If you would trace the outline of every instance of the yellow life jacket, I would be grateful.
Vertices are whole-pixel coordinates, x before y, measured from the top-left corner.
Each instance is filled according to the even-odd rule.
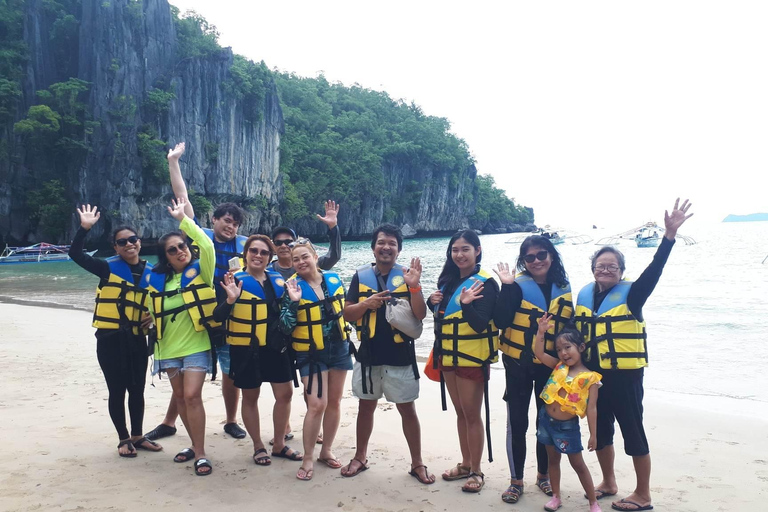
[[[164,316],[172,316],[186,310],[189,314],[196,331],[200,332],[209,328],[222,326],[213,320],[213,312],[216,306],[215,290],[202,279],[199,260],[194,260],[182,272],[180,289],[165,292],[166,274],[153,272],[146,277],[151,297],[158,340],[162,339]],[[164,298],[181,293],[185,305],[167,311],[164,306]]]
[[[323,334],[323,324],[333,321],[338,329],[342,340],[347,340],[347,325],[343,317],[343,310],[345,302],[343,282],[335,272],[327,271],[321,271],[329,297],[318,298],[313,289],[306,281],[299,276],[295,277],[302,293],[297,312],[297,323],[291,335],[292,347],[297,352],[319,351],[325,349]]]
[[[378,277],[372,264],[367,264],[357,269],[358,281],[358,296],[360,302],[379,292]],[[390,296],[399,300],[407,300],[410,304],[410,293],[406,284],[402,268],[396,265],[390,271],[386,285],[386,289],[390,291]],[[376,312],[368,310],[355,324],[361,343],[375,336],[377,317]],[[392,328],[395,343],[402,343],[407,339],[406,335]]]
[[[537,364],[542,364],[535,356],[533,352],[533,342],[538,330],[538,320],[544,315],[545,311],[553,315],[553,324],[545,334],[545,352],[556,358],[555,341],[556,334],[571,321],[573,314],[573,306],[571,289],[569,284],[562,288],[552,282],[550,304],[546,304],[544,295],[536,282],[529,276],[525,274],[518,274],[515,281],[520,287],[522,291],[522,302],[513,319],[513,325],[505,329],[500,338],[500,350],[514,359],[532,360]]]
[[[602,377],[600,373],[591,371],[582,372],[572,378],[568,378],[570,368],[561,361],[552,372],[539,397],[547,404],[557,402],[563,412],[570,414],[577,415],[582,418],[586,416],[590,387],[600,382]],[[561,396],[560,390],[565,390],[565,396]]]
[[[587,347],[585,354],[588,361],[596,354],[601,369],[636,369],[648,366],[647,339],[645,323],[638,320],[630,311],[627,304],[627,299],[632,281],[620,281],[611,290],[602,302],[598,310],[594,312],[595,283],[591,283],[583,288],[579,293],[577,300],[575,319],[577,327],[584,336]]]
[[[242,292],[234,305],[227,321],[226,342],[231,345],[247,346],[253,344],[264,347],[267,343],[267,332],[268,310],[274,305],[266,301],[266,294],[259,281],[246,272],[238,272],[234,277],[242,283]],[[267,277],[270,281],[274,290],[278,304],[284,290],[284,281],[281,275],[271,271],[266,271]]]
[[[438,311],[435,317],[435,331],[436,335],[435,350],[435,356],[442,356],[442,365],[447,366],[478,367],[485,366],[498,360],[498,331],[492,319],[482,332],[475,332],[463,317],[460,300],[462,287],[470,288],[474,281],[484,282],[492,277],[486,271],[480,270],[468,277],[458,285],[444,312]]]
[[[95,307],[92,326],[99,329],[118,329],[129,326],[135,335],[140,334],[142,314],[148,311],[148,303],[147,278],[153,266],[146,262],[138,287],[134,285],[134,279],[129,265],[119,256],[114,256],[106,260],[109,265],[110,273],[108,280],[99,284],[96,291]]]

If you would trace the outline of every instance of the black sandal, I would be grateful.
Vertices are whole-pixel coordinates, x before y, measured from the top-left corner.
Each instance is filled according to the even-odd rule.
[[[174,458],[174,462],[179,463],[184,463],[194,459],[195,457],[195,452],[189,448],[185,448],[178,453]]]
[[[176,427],[169,426],[161,423],[156,427],[144,436],[148,439],[154,441],[158,439],[175,435],[177,431]]]
[[[265,448],[261,448],[256,450],[253,455],[253,459],[255,464],[261,466],[268,466],[272,463],[270,456]],[[262,453],[265,455],[259,457],[258,455]]]
[[[204,458],[197,459],[194,464],[195,472],[196,476],[206,476],[212,474],[212,465],[208,459]],[[208,468],[210,471],[199,471],[203,468]]]
[[[162,451],[162,447],[157,443],[151,440],[146,437],[143,437],[133,442],[133,444],[136,449],[140,449],[152,452]],[[155,450],[147,447],[146,444],[160,449]]]
[[[122,453],[118,452],[120,457],[133,458],[137,457],[137,451],[131,440],[127,439],[119,442],[118,447],[117,445],[118,451],[122,447],[127,445],[132,452],[126,453]]]

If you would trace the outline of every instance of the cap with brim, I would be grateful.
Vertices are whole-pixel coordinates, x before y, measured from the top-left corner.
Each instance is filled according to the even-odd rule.
[[[281,233],[286,233],[290,235],[294,239],[292,240],[296,240],[298,237],[295,231],[289,227],[281,226],[282,227],[277,227],[272,233],[271,238],[274,240],[277,235]]]

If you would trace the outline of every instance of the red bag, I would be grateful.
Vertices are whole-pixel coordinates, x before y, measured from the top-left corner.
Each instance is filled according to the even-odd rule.
[[[434,368],[434,363],[433,354],[434,350],[431,350],[424,370],[424,375],[428,378],[433,381],[440,382],[440,370]]]

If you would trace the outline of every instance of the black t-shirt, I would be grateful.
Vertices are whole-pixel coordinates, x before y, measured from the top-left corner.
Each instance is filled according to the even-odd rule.
[[[373,338],[369,340],[371,366],[387,365],[394,366],[410,366],[413,362],[413,349],[409,342],[395,343],[394,334],[390,325],[386,320],[386,307],[382,306],[375,311],[376,317],[376,330]],[[359,281],[358,274],[354,273],[346,298],[349,303],[359,303]],[[382,280],[386,283],[389,275],[381,275]],[[377,282],[377,292],[382,291]]]

